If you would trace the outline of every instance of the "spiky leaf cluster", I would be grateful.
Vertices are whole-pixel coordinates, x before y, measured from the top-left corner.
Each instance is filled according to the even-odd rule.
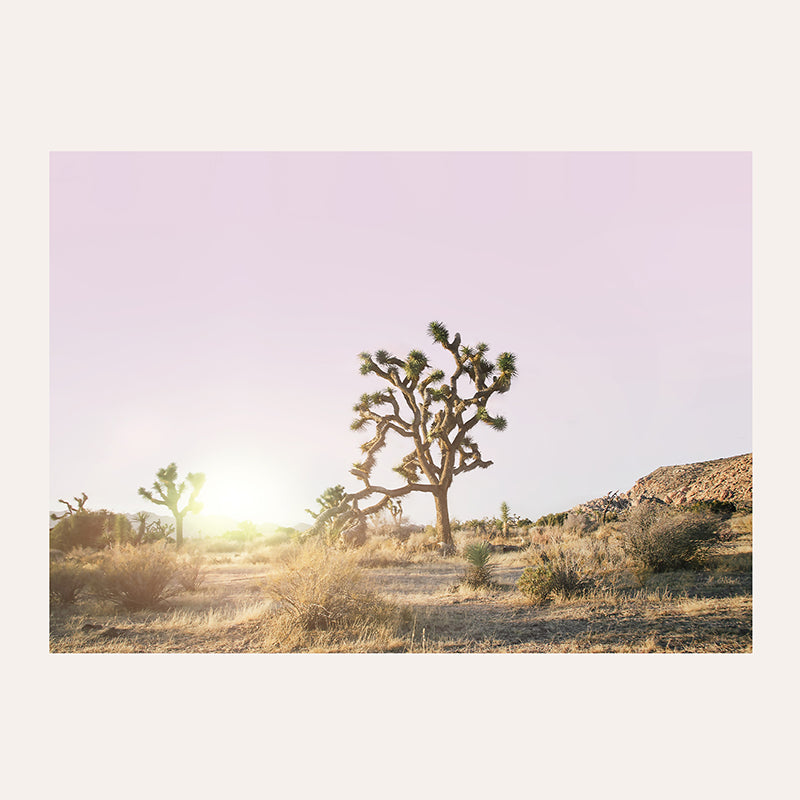
[[[479,467],[485,468],[492,463],[483,460],[477,445],[468,434],[480,421],[497,430],[504,430],[507,424],[505,417],[492,415],[487,409],[487,403],[492,394],[507,391],[516,372],[515,357],[510,353],[502,353],[495,364],[487,359],[488,345],[482,342],[473,347],[461,344],[460,333],[451,338],[445,324],[434,321],[427,328],[430,336],[452,354],[455,366],[449,378],[441,368],[433,368],[425,353],[414,348],[403,360],[385,350],[360,353],[361,373],[377,375],[391,386],[388,390],[363,395],[353,409],[357,415],[351,426],[355,430],[361,430],[375,424],[374,435],[361,448],[367,457],[353,466],[352,473],[371,488],[370,475],[375,462],[374,454],[385,445],[385,437],[391,432],[408,439],[412,449],[394,469],[410,483],[425,480],[431,486],[448,485],[454,475]],[[462,396],[459,378],[471,381],[473,394]]]

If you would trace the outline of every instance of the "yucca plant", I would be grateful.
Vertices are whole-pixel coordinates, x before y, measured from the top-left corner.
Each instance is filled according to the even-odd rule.
[[[475,588],[488,586],[492,584],[493,571],[495,566],[492,562],[492,548],[486,541],[471,543],[465,546],[463,555],[468,564],[467,571],[462,581],[469,586]]]

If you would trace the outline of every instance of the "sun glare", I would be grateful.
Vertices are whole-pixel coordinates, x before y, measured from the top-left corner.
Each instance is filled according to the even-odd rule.
[[[267,521],[274,512],[274,479],[262,468],[222,467],[206,469],[206,482],[200,498],[203,502],[203,514],[228,516],[238,521],[249,520],[255,522]]]

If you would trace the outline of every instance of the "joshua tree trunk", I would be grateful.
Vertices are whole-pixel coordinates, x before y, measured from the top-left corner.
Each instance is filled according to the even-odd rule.
[[[174,514],[176,522],[175,531],[176,529],[176,549],[181,549],[183,542],[183,515],[179,513]]]
[[[455,549],[452,536],[447,498],[447,489],[434,493],[436,516],[436,528],[439,539],[443,544],[443,550],[447,553],[452,553]]]

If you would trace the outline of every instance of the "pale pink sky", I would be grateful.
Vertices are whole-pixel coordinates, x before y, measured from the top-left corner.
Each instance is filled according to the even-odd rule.
[[[425,334],[428,321],[440,319],[470,343],[486,341],[494,354],[510,349],[518,356],[519,378],[495,406],[510,422],[505,433],[481,430],[482,453],[495,466],[456,478],[451,493],[451,512],[458,518],[496,514],[502,501],[533,518],[630,485],[655,467],[751,452],[751,156],[747,153],[55,153],[51,155],[51,503],[86,491],[90,506],[130,512],[149,507],[135,492],[153,481],[156,469],[176,460],[180,470],[207,472],[206,511],[289,525],[309,518],[303,511],[327,485],[358,486],[348,472],[364,437],[349,430],[354,401],[381,384],[358,374],[358,352],[385,348],[403,355],[416,346],[445,368],[450,363]],[[423,496],[405,507],[419,523],[433,519],[431,498]]]

